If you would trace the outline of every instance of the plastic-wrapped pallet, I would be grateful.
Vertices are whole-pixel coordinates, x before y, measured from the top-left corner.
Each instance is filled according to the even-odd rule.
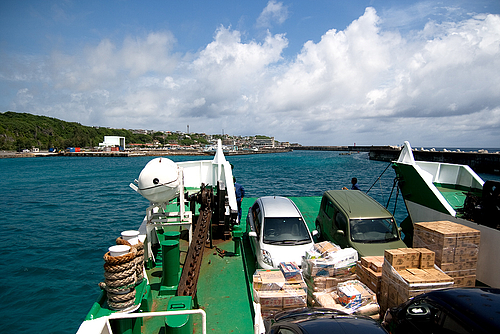
[[[307,287],[300,274],[300,268],[293,262],[279,264],[281,269],[261,270],[256,270],[253,276],[253,291],[254,301],[260,304],[262,315],[264,317],[288,308],[297,308],[307,306]],[[287,274],[286,278],[284,272]]]
[[[343,249],[330,242],[326,241],[315,245],[312,249],[306,253],[302,260],[302,270],[303,276],[308,288],[308,299],[311,305],[314,303],[313,292],[329,292],[337,289],[337,284],[350,280],[356,279],[355,270],[355,264],[357,260],[357,251],[352,248]]]
[[[403,250],[386,250],[384,256],[384,263],[382,269],[382,278],[379,297],[379,302],[382,314],[388,308],[399,305],[404,302],[420,294],[435,290],[452,287],[454,283],[453,278],[447,275],[436,266],[431,267],[427,265],[432,261],[428,259],[433,258],[434,254],[427,249],[416,249],[420,252],[420,257],[427,260],[419,260],[420,268],[412,268],[409,263],[413,263],[407,259]]]
[[[469,287],[475,285],[477,261],[479,252],[480,238],[480,231],[466,226],[448,221],[438,221],[434,222],[424,222],[414,224],[414,228],[413,247],[425,247],[435,252],[435,264],[450,276],[454,278],[455,286],[462,287]]]
[[[308,251],[302,261],[302,271],[304,276],[309,277],[332,277],[345,274],[346,268],[351,266],[356,263],[358,256],[357,251],[352,248],[348,248],[342,249],[338,246],[330,242],[326,241],[314,245],[312,249]]]

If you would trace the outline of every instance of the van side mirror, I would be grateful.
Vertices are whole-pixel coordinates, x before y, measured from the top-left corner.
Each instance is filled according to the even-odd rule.
[[[250,236],[248,237],[257,237],[257,233],[254,231],[250,231],[248,235]]]
[[[344,231],[339,229],[340,230],[338,230],[334,233],[340,236],[345,236],[345,235]]]
[[[319,234],[320,233],[316,230],[313,230],[311,233],[313,237]]]

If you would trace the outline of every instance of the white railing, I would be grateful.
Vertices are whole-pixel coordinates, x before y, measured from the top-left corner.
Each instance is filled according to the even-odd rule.
[[[114,313],[106,317],[99,318],[91,320],[84,321],[78,330],[77,334],[85,334],[89,333],[96,334],[113,334],[111,329],[110,320],[121,319],[130,319],[152,317],[183,315],[200,314],[202,317],[202,333],[206,334],[206,314],[204,310],[200,309],[193,310],[167,311],[152,312],[134,313]]]

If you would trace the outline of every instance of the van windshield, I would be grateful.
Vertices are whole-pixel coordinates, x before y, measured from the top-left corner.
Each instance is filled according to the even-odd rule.
[[[292,217],[290,218],[265,218],[263,232],[263,242],[269,244],[284,244],[282,245],[290,244],[294,245],[301,244],[305,244],[311,242],[310,234],[303,220],[297,217]]]
[[[351,219],[349,223],[350,227],[350,237],[353,242],[368,243],[381,243],[395,241],[399,240],[399,236],[398,229],[393,219]]]

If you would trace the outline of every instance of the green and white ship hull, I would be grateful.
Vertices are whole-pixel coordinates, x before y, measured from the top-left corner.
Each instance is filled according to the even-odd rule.
[[[393,162],[399,185],[412,223],[436,221],[450,221],[470,227],[480,231],[481,237],[476,276],[478,281],[493,287],[500,288],[500,267],[494,262],[500,254],[500,231],[497,227],[500,223],[500,216],[491,210],[484,214],[479,211],[477,204],[486,199],[483,189],[485,183],[470,167],[466,165],[421,161],[415,161],[410,144],[405,142],[398,160]],[[480,202],[474,203],[473,199]]]

